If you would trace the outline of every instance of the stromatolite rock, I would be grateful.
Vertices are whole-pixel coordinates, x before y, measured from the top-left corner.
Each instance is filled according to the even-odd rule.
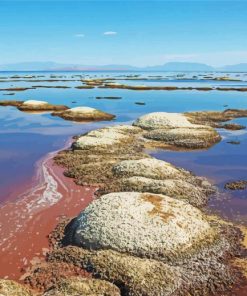
[[[214,233],[202,212],[187,203],[162,195],[157,195],[148,193],[128,192],[119,192],[105,195],[94,201],[77,217],[71,227],[72,237],[72,243],[85,248],[94,249],[110,249],[131,254],[142,257],[154,258],[167,261],[189,255],[192,251],[205,242],[212,240]]]
[[[61,117],[64,119],[74,121],[81,122],[98,121],[111,120],[115,118],[115,115],[110,114],[94,108],[88,107],[73,107],[75,108],[68,109],[62,112],[53,112],[52,115]]]

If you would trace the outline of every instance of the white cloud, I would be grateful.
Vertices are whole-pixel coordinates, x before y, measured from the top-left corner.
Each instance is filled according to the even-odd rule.
[[[115,35],[118,33],[114,31],[107,31],[102,34],[104,35]]]
[[[80,38],[82,38],[86,36],[83,34],[76,34],[75,37]]]

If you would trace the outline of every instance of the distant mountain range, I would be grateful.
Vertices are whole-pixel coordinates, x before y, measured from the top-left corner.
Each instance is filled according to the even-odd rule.
[[[0,65],[0,71],[172,71],[176,72],[183,71],[192,71],[196,72],[201,71],[205,71],[240,72],[247,72],[247,63],[243,63],[234,65],[228,65],[223,67],[217,68],[201,63],[177,62],[170,62],[162,65],[143,67],[136,67],[128,65],[114,65],[116,64],[108,65],[99,65],[101,66],[93,65],[65,64],[52,62],[25,62],[21,63],[6,64]]]

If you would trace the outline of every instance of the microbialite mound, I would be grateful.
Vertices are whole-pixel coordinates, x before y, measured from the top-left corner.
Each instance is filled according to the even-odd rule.
[[[53,111],[60,111],[68,109],[68,107],[67,106],[59,105],[52,105],[45,101],[32,100],[28,100],[26,101],[4,101],[0,102],[0,106],[13,106],[17,107],[20,111],[33,112]]]
[[[111,120],[115,118],[115,115],[110,114],[94,108],[88,107],[73,107],[75,108],[68,109],[62,112],[53,112],[52,115],[54,116],[58,116],[66,120],[76,121],[81,122],[98,121],[107,120]]]

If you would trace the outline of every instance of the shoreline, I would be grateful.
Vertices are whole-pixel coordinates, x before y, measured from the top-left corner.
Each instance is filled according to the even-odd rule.
[[[0,278],[19,280],[25,268],[29,266],[32,261],[36,257],[43,258],[48,250],[49,245],[47,236],[55,227],[62,217],[72,217],[78,214],[92,200],[95,188],[91,187],[84,187],[76,185],[72,179],[66,178],[63,174],[63,169],[54,164],[53,158],[59,151],[55,151],[50,153],[36,163],[36,172],[35,176],[30,182],[30,189],[20,194],[18,188],[16,190],[18,198],[14,201],[13,199],[6,201],[0,209],[0,229],[2,236],[2,240],[0,243],[1,252],[0,261],[0,265],[5,267],[0,270]],[[63,149],[68,146],[68,142],[67,144]]]

